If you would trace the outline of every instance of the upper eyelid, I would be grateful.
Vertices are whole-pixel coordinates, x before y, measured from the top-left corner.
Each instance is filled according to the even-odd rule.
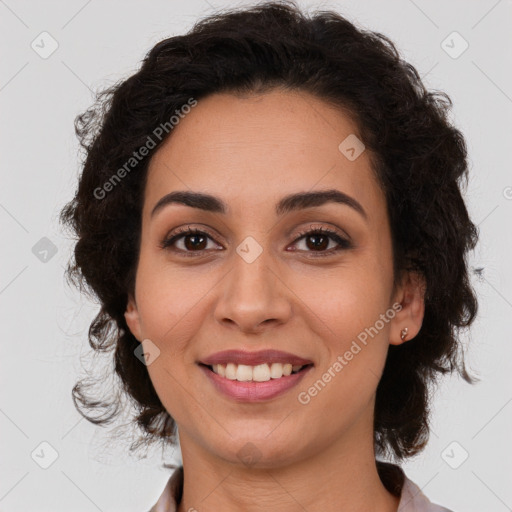
[[[323,230],[330,233],[326,233],[328,234],[336,235],[347,240],[351,243],[352,239],[346,232],[346,231],[340,228],[329,225],[328,223],[323,225],[321,223],[318,225],[314,225],[314,223],[310,223],[307,228],[302,229],[294,236],[301,237],[307,234],[312,231],[321,231]]]

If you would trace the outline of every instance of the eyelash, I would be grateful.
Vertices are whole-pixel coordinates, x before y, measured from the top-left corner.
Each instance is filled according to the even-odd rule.
[[[330,256],[339,251],[345,249],[349,249],[353,247],[352,243],[348,240],[342,237],[336,231],[322,227],[300,232],[297,236],[294,243],[296,243],[307,236],[318,234],[326,235],[332,240],[338,243],[338,247],[325,251],[305,251],[314,254],[313,258],[320,257],[325,257]],[[180,249],[176,249],[171,247],[176,240],[183,238],[187,235],[206,235],[208,238],[213,239],[208,232],[188,227],[178,229],[177,232],[170,237],[165,239],[159,244],[160,248],[170,250],[181,253],[186,257],[196,257],[196,253],[204,252],[206,250],[190,251],[184,251]]]

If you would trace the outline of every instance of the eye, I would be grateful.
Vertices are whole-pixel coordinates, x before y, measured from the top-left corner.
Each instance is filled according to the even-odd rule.
[[[331,255],[339,250],[352,248],[352,243],[341,235],[336,231],[328,228],[320,227],[299,233],[296,243],[304,240],[307,252],[317,253],[312,256],[314,257],[322,257]],[[328,250],[324,250],[329,247],[330,242],[335,242],[335,245]],[[307,243],[311,241],[314,243]]]
[[[334,230],[323,227],[320,227],[299,233],[298,237],[295,241],[296,244],[304,239],[306,249],[300,249],[301,251],[315,253],[313,257],[319,257],[328,256],[340,250],[352,248],[352,243]],[[211,235],[207,232],[189,227],[186,228],[180,228],[171,236],[163,240],[159,245],[163,249],[167,249],[182,253],[185,256],[195,256],[207,250],[208,239],[214,241]],[[183,247],[177,247],[176,242],[183,242]],[[334,242],[334,246],[327,250],[331,242]],[[309,243],[312,239],[314,243]]]
[[[196,256],[189,253],[200,252],[206,250],[207,239],[214,240],[207,232],[188,227],[179,229],[170,237],[165,239],[160,244],[161,249],[169,249],[174,251],[183,253],[186,256]],[[184,248],[175,248],[175,242],[181,242],[182,240],[184,244]]]

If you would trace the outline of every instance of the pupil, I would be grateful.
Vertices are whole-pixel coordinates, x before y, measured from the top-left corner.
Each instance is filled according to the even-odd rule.
[[[196,242],[188,243],[186,243],[190,241],[191,238],[197,239],[195,238],[202,239],[203,243],[206,237],[205,237],[199,234],[191,234],[186,237],[185,242],[187,249],[201,249],[204,247],[198,247],[198,244],[196,240]]]
[[[327,238],[324,235],[320,234],[316,234],[314,235],[310,235],[309,237],[310,241],[311,239],[315,239],[317,240],[316,242],[312,244],[314,248],[325,248],[325,243],[322,244],[322,243],[318,242],[318,239],[323,239],[323,241],[324,243]]]

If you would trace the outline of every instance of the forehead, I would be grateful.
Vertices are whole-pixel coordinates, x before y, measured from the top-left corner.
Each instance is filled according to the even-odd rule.
[[[237,96],[229,94],[215,94],[200,100],[193,109],[179,121],[168,138],[156,152],[150,163],[145,198],[145,214],[165,194],[174,190],[189,190],[205,192],[224,198],[228,204],[233,203],[233,212],[240,211],[241,201],[246,208],[272,207],[279,198],[288,193],[330,188],[341,190],[365,204],[383,201],[382,194],[371,169],[368,152],[364,150],[356,160],[350,160],[338,147],[348,137],[358,137],[358,129],[351,119],[341,111],[306,93],[275,90],[271,92],[257,95]]]

